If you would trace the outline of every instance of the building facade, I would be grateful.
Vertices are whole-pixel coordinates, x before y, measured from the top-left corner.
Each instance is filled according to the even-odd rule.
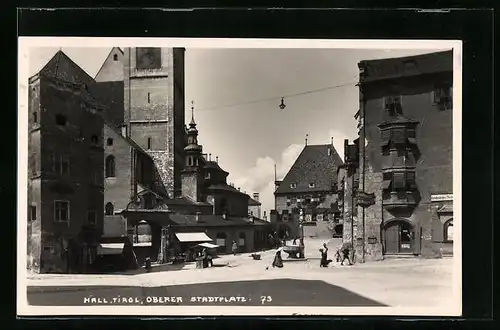
[[[39,73],[29,79],[29,118],[28,213],[28,268],[35,272],[49,272],[62,273],[86,271],[95,257],[98,240],[103,230],[103,171],[102,162],[104,153],[103,144],[103,106],[93,96],[93,80],[60,50],[42,69]]]
[[[360,78],[360,110],[358,114],[359,139],[355,145],[358,152],[358,156],[348,155],[354,164],[353,175],[359,176],[355,195],[357,211],[355,243],[356,259],[361,262],[382,259],[386,256],[407,254],[425,257],[434,257],[452,253],[453,204],[452,151],[452,105],[453,59],[452,51],[408,57],[359,62]]]
[[[249,202],[248,213],[250,216],[254,216],[260,219],[263,219],[263,217],[261,217],[261,207],[262,205],[260,201],[259,200],[259,193],[255,192],[254,194],[253,192],[253,198],[250,198]]]
[[[306,145],[282,181],[275,181],[276,189],[274,193],[276,209],[270,214],[272,222],[276,225],[278,236],[298,237],[302,235],[312,237],[331,237],[335,235],[341,235],[340,213],[338,205],[337,192],[337,168],[342,165],[342,161],[335,148],[332,140],[332,144],[318,145]],[[300,221],[300,212],[303,212],[303,222]]]

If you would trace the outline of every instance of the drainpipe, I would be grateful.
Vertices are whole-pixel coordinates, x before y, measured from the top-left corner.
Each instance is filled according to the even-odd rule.
[[[360,115],[362,115],[362,133],[363,137],[362,145],[362,175],[363,173],[362,180],[362,191],[365,192],[365,174],[366,166],[365,164],[366,160],[365,156],[366,150],[366,132],[365,99],[363,91],[363,85],[361,84],[359,85],[360,101]],[[362,211],[362,226],[363,230],[362,241],[362,260],[361,262],[365,263],[365,235],[366,237],[365,228],[365,209],[363,206]],[[362,78],[360,76],[360,81]]]

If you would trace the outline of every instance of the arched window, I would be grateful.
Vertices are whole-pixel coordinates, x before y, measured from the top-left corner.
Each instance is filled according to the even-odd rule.
[[[110,202],[108,202],[105,206],[105,215],[113,215],[114,213],[114,207],[112,203]]]
[[[444,241],[447,242],[453,242],[453,218],[445,222],[444,227]]]
[[[110,155],[106,158],[105,166],[105,170],[106,178],[113,177],[115,177],[115,160],[114,156]]]
[[[152,242],[152,234],[151,227],[146,221],[142,220],[135,226],[134,237],[133,241],[134,245],[139,245],[150,246]]]

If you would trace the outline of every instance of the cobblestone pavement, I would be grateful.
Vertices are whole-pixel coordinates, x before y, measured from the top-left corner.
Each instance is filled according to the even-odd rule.
[[[262,252],[262,260],[253,260],[249,254],[223,256],[213,261],[217,267],[196,270],[192,264],[179,271],[161,271],[149,273],[144,272],[133,275],[63,275],[34,275],[29,277],[26,284],[30,286],[142,286],[146,287],[236,281],[251,281],[281,279],[289,279],[319,281],[338,286],[368,298],[391,306],[404,307],[419,306],[423,307],[447,305],[454,299],[452,280],[453,258],[435,259],[389,259],[384,261],[342,266],[333,262],[329,268],[319,268],[319,247],[325,242],[321,240],[311,240],[306,243],[306,261],[286,261],[283,268],[277,269],[270,267],[274,254],[274,250]],[[329,243],[332,260],[337,242]]]

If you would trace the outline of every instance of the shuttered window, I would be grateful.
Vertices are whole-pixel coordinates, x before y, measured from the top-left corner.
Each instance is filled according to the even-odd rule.
[[[381,144],[382,146],[386,146],[388,145],[390,141],[391,131],[388,129],[386,129],[381,131]]]
[[[415,174],[416,173],[412,171],[408,171],[406,174],[406,178],[407,186],[408,189],[412,189],[416,187]]]
[[[405,144],[406,140],[405,130],[404,127],[396,127],[392,129],[392,139],[393,143],[398,144]]]
[[[404,189],[406,188],[405,175],[405,173],[403,172],[396,172],[394,173],[393,174],[393,187],[395,190]]]

